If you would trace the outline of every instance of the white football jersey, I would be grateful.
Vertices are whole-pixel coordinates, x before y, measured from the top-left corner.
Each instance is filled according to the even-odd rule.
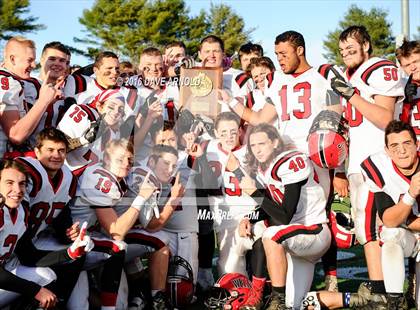
[[[229,153],[223,150],[220,144],[217,140],[211,140],[205,149],[206,154],[209,165],[212,169],[218,179],[218,185],[222,191],[222,195],[221,199],[217,197],[211,197],[210,202],[214,207],[214,224],[217,230],[227,228],[237,224],[244,216],[249,214],[255,209],[256,205],[255,200],[245,193],[239,186],[240,182],[233,172],[229,171],[226,167],[229,157]],[[242,169],[244,166],[245,157],[246,151],[246,146],[241,146],[231,151],[232,153],[238,160]]]
[[[413,101],[411,102],[407,102],[405,97],[403,104],[402,111],[400,115],[400,120],[410,124],[413,128],[417,136],[417,140],[420,140],[420,87],[417,87],[417,94],[413,97]],[[405,77],[404,80],[404,84],[406,84],[409,78]]]
[[[297,206],[296,212],[291,219],[290,224],[296,224],[309,225],[327,223],[326,209],[325,209],[327,201],[322,188],[315,173],[311,162],[306,155],[300,152],[291,150],[279,154],[265,171],[259,169],[257,175],[257,179],[269,192],[273,200],[281,207],[284,195],[285,185],[297,183],[308,178],[308,181],[302,186],[300,194],[300,199]]]
[[[400,114],[401,110],[402,101],[404,97],[404,85],[401,77],[401,73],[393,62],[379,58],[374,57],[363,63],[350,77],[348,71],[346,71],[346,78],[351,85],[356,88],[356,92],[364,99],[373,104],[375,95],[379,95],[393,97],[397,97],[395,108],[394,118],[397,119]],[[369,121],[356,109],[349,102],[344,102],[345,112],[345,116],[349,124],[349,138],[350,142],[349,151],[349,161],[347,174],[360,173],[360,164],[366,157],[380,151],[384,148],[384,131]]]
[[[77,74],[67,76],[66,83],[64,89],[64,97],[73,97],[78,104],[90,104],[106,89],[98,84],[97,80],[93,77]],[[114,87],[123,95],[126,100],[125,111],[125,120],[131,115],[136,115],[134,113],[136,108],[139,104],[138,100],[140,100],[137,93],[137,87],[132,86],[122,87]]]
[[[18,241],[22,236],[25,232],[27,228],[27,210],[20,204],[19,207],[11,209],[6,206],[0,207],[0,266],[4,266],[4,265],[9,259],[13,254],[16,245]]]
[[[72,215],[73,221],[79,221],[81,224],[84,220],[88,222],[88,227],[96,226],[97,222],[95,208],[113,208],[119,204],[127,191],[127,185],[124,179],[119,181],[112,173],[107,170],[100,164],[96,164],[87,168],[79,179],[78,186],[76,194],[77,198],[71,206]]]
[[[37,159],[30,157],[20,157],[15,159],[25,167],[29,175],[27,191],[26,190],[25,199],[29,204],[29,220],[28,225],[34,237],[47,228],[66,206],[71,199],[75,196],[77,185],[77,179],[65,165],[57,173],[56,177],[57,184],[53,184],[45,169]]]
[[[120,138],[120,132],[112,130],[111,128],[107,128],[101,136],[92,143],[78,148],[68,153],[66,157],[66,164],[75,175],[79,175],[85,169],[87,165],[92,165],[102,160],[105,148],[108,142]],[[66,112],[57,127],[59,129],[71,138],[80,138],[90,126],[92,122],[96,120],[99,116],[97,110],[89,105],[80,104],[79,105],[73,104]]]
[[[366,158],[361,164],[361,169],[369,188],[372,193],[379,192],[383,192],[390,196],[396,205],[405,193],[407,192],[410,186],[411,180],[400,172],[389,156],[387,155],[385,151],[381,151]],[[419,209],[418,200],[412,205],[412,211],[414,215],[419,216]]]
[[[64,114],[64,100],[58,100],[49,105],[44,113],[39,120],[38,125],[29,138],[29,142],[31,146],[34,146],[36,141],[36,136],[39,132],[45,128],[53,127],[57,126],[58,122]],[[22,80],[24,87],[24,92],[25,100],[29,109],[31,109],[39,97],[39,91],[43,82],[39,79],[35,78],[30,78]]]
[[[314,119],[320,112],[326,108],[327,91],[332,91],[330,85],[330,80],[332,76],[331,65],[323,65],[318,68],[320,69],[312,68],[300,74],[285,74],[281,71],[275,71],[267,76],[267,89],[265,93],[271,100],[274,104],[278,115],[278,128],[284,144],[289,149],[296,149],[308,155],[308,147],[307,138],[309,131]],[[337,67],[333,67],[339,71],[341,70]]]
[[[3,114],[6,111],[18,111],[21,118],[26,114],[26,110],[25,105],[23,83],[21,79],[5,69],[0,67],[0,109]],[[0,153],[1,159],[6,149],[8,139],[1,127],[0,132]]]
[[[230,68],[223,72],[223,88],[231,91],[234,98],[235,97],[242,97],[248,95],[246,94],[255,89],[255,85],[251,77],[244,72],[240,70],[232,68]]]
[[[179,206],[174,211],[165,226],[164,230],[177,233],[182,232],[198,232],[197,204],[196,197],[194,177],[196,176],[197,172],[192,169],[189,164],[189,155],[183,151],[179,151],[178,156],[177,173],[180,172],[180,180],[185,189],[184,195]],[[166,190],[170,193],[171,186],[167,186]]]

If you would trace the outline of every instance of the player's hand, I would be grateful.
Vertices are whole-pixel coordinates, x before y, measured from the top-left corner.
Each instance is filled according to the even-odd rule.
[[[253,194],[257,189],[255,180],[250,177],[247,173],[244,173],[244,175],[240,181],[240,183],[239,185],[242,190],[249,195]]]
[[[348,101],[349,101],[351,97],[355,94],[355,89],[347,82],[345,80],[337,71],[337,70],[332,67],[331,69],[335,76],[335,77],[331,79],[331,87],[337,94],[341,96]]]
[[[96,121],[91,122],[89,128],[85,131],[80,139],[80,141],[82,145],[86,145],[92,143],[100,137],[105,129],[104,126],[104,118],[105,114],[101,114]]]
[[[250,222],[249,218],[243,218],[240,223],[239,226],[239,235],[242,237],[251,237],[252,235],[252,225]]]
[[[218,89],[218,99],[224,103],[226,103],[226,104],[232,101],[233,100],[233,96],[231,92],[225,89]]]
[[[38,301],[39,301],[39,305],[40,307],[45,309],[48,308],[52,308],[56,305],[57,301],[57,298],[55,294],[49,290],[43,287],[42,287],[35,296],[34,298]]]
[[[180,180],[180,173],[179,171],[176,175],[174,184],[173,185],[171,188],[171,191],[170,202],[173,207],[177,207],[179,205],[182,198],[184,196],[185,188],[181,183]]]
[[[150,118],[149,117],[153,119],[157,119],[161,117],[163,113],[162,104],[161,106],[160,100],[158,100],[154,102],[149,106],[148,113],[147,117]]]
[[[185,57],[177,63],[176,63],[174,67],[174,71],[176,75],[180,75],[180,72],[182,67],[188,69],[192,68],[195,66],[195,62],[193,58],[189,57]]]
[[[195,142],[195,141],[197,137],[194,132],[191,132],[183,134],[182,138],[183,138],[186,144],[186,151],[188,154],[189,155],[196,158],[201,157],[204,153],[204,152],[200,144],[196,143]]]
[[[90,237],[86,235],[87,227],[87,222],[84,222],[81,227],[79,235],[77,237],[73,243],[68,249],[67,252],[69,256],[73,259],[76,259],[81,257],[87,253],[91,251],[94,246],[94,244]]]
[[[56,83],[47,83],[47,82],[49,78],[50,72],[49,70],[46,74],[45,79],[42,84],[39,93],[39,100],[42,102],[50,104],[51,103],[57,100],[63,99],[64,98],[62,90],[65,81],[62,77],[58,78]]]
[[[345,174],[346,173],[336,173],[333,179],[333,186],[336,193],[337,191],[338,196],[341,197],[347,197],[349,192],[349,182]]]
[[[409,194],[414,198],[418,198],[417,197],[420,193],[420,172],[417,172],[411,179],[409,190]]]
[[[66,235],[71,241],[75,241],[76,239],[79,235],[80,231],[79,222],[75,222],[70,228],[66,229]]]
[[[413,74],[410,74],[410,75],[406,84],[405,89],[405,94],[406,102],[411,103],[413,102],[413,97],[416,96],[417,92],[418,85],[413,82],[412,83],[413,78]]]
[[[149,171],[146,175],[140,187],[138,195],[142,197],[146,200],[148,200],[157,189],[157,188],[150,180],[151,171]]]

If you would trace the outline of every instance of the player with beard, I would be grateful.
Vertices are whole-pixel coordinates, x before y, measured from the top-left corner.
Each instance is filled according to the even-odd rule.
[[[29,79],[31,71],[35,68],[35,45],[33,41],[20,37],[14,37],[7,41],[4,50],[4,68],[0,68],[0,101],[4,106],[0,113],[1,126],[2,128],[0,141],[0,154],[2,157],[6,150],[8,141],[13,144],[18,145],[23,144],[37,127],[40,119],[50,105],[62,97],[62,93],[61,89],[64,83],[64,79],[59,80],[55,85],[48,82],[50,73],[48,70],[46,77],[39,90],[38,99],[34,102],[31,109],[26,105],[24,91],[23,87],[21,83],[23,79]]]
[[[339,50],[346,67],[345,76],[338,75],[331,80],[331,88],[345,100],[345,115],[349,125],[349,138],[350,142],[347,174],[350,186],[350,197],[352,208],[352,215],[354,219],[356,236],[359,242],[364,248],[370,282],[361,284],[368,288],[373,294],[385,294],[381,261],[381,255],[378,237],[377,211],[372,204],[369,198],[369,191],[364,181],[360,168],[361,162],[369,155],[382,150],[384,146],[384,130],[388,123],[399,115],[404,92],[404,88],[400,73],[395,64],[387,60],[371,56],[373,49],[370,37],[365,27],[361,26],[351,26],[341,33],[339,39]]]

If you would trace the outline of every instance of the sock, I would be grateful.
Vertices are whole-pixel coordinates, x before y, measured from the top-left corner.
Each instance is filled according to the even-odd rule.
[[[265,286],[266,278],[259,278],[255,276],[253,276],[252,279],[252,288],[263,290],[264,286]]]
[[[272,286],[272,292],[278,294],[285,294],[285,286],[279,287]]]
[[[343,293],[342,294],[342,298],[343,308],[347,308],[351,305],[349,305],[350,301],[350,297],[351,293],[347,292]]]
[[[398,298],[403,296],[403,293],[388,293],[389,296],[393,298]]]
[[[371,280],[370,282],[372,286],[372,293],[381,294],[385,294],[386,292],[385,285],[383,280]]]

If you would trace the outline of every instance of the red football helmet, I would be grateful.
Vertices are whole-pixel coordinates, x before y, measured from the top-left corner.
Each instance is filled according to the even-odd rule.
[[[216,282],[214,287],[211,290],[208,297],[205,301],[206,309],[219,310],[238,310],[246,301],[250,292],[252,285],[247,277],[239,273],[229,273],[224,275]]]
[[[171,258],[169,265],[167,279],[166,290],[167,294],[171,303],[173,307],[184,307],[190,304],[192,300],[194,293],[194,283],[193,272],[191,267],[189,263],[183,258],[179,256],[175,256]]]
[[[357,244],[357,240],[354,233],[352,226],[352,222],[350,218],[349,214],[338,212],[337,213],[331,210],[329,216],[330,226],[333,238],[333,242],[335,242],[338,248],[347,249],[351,247],[356,244]]]
[[[310,159],[317,165],[323,168],[332,169],[336,168],[342,164],[347,157],[348,153],[347,135],[348,129],[344,119],[336,112],[328,110],[324,110],[315,117],[308,136],[308,147]]]

